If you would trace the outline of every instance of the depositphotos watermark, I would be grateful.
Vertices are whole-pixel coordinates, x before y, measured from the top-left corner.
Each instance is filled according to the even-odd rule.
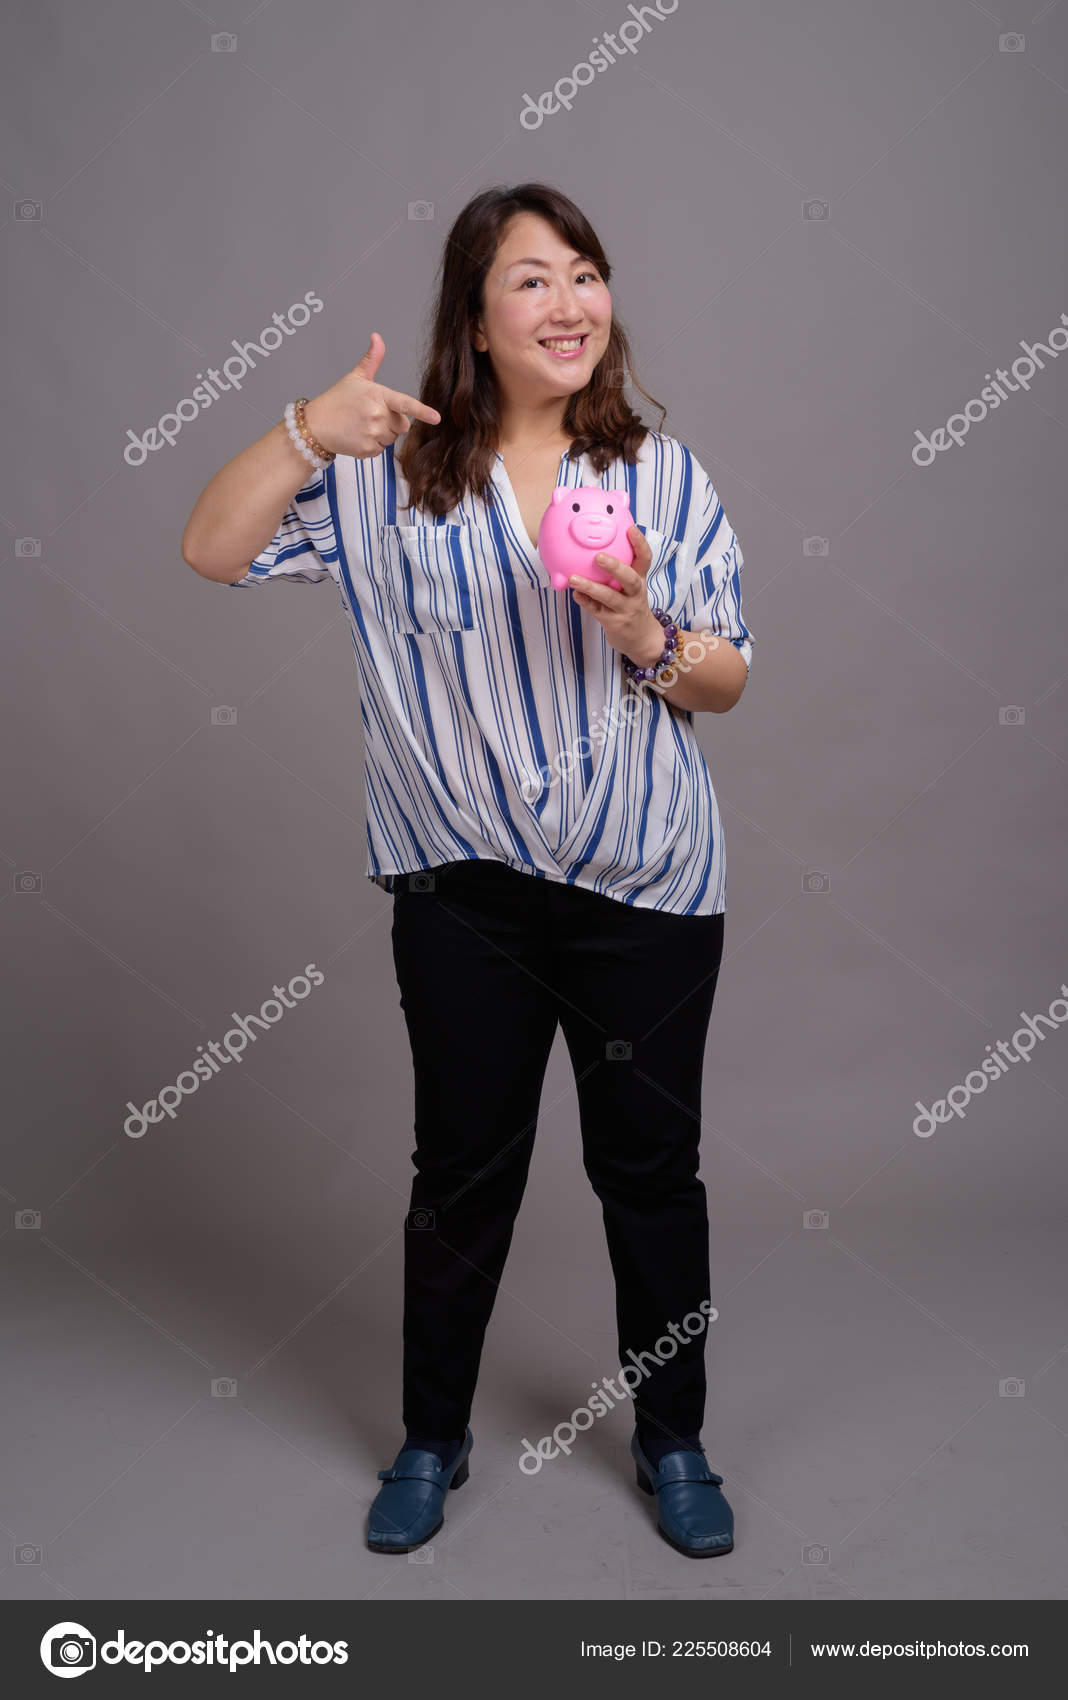
[[[231,1011],[235,1026],[226,1032],[222,1041],[196,1046],[197,1052],[208,1051],[214,1060],[214,1065],[204,1056],[198,1056],[190,1068],[179,1074],[174,1084],[164,1088],[141,1108],[127,1100],[129,1115],[123,1125],[125,1133],[132,1138],[142,1138],[149,1124],[161,1121],[165,1115],[173,1121],[183,1099],[197,1090],[202,1080],[209,1081],[220,1072],[221,1066],[232,1061],[240,1062],[249,1043],[257,1040],[258,1034],[250,1030],[255,1022],[265,1031],[280,1021],[286,1010],[294,1008],[309,995],[312,987],[322,985],[326,976],[310,962],[302,974],[294,976],[285,988],[276,984],[272,987],[273,997],[264,1001],[256,1015],[243,1016]]]
[[[132,468],[143,465],[149,453],[167,444],[172,446],[183,425],[190,422],[220,397],[217,391],[240,390],[242,377],[256,364],[252,351],[265,358],[280,347],[284,337],[307,325],[312,315],[323,310],[324,304],[312,289],[305,293],[303,301],[291,305],[287,314],[273,313],[273,324],[262,329],[258,342],[252,341],[242,344],[231,338],[231,346],[238,352],[224,360],[221,370],[209,367],[206,377],[200,371],[195,376],[201,381],[193,388],[192,397],[183,398],[172,412],[162,414],[156,426],[148,428],[139,438],[130,427],[127,433],[129,439],[123,457]]]
[[[1050,332],[1045,343],[1027,344],[1021,339],[1020,346],[1025,352],[1012,363],[1011,372],[1017,383],[1009,382],[1009,371],[999,368],[993,376],[989,372],[984,375],[986,380],[990,380],[977,397],[967,402],[963,410],[950,416],[945,425],[932,432],[928,439],[918,428],[914,433],[919,440],[912,450],[912,458],[917,467],[928,467],[933,461],[937,453],[962,443],[972,424],[980,422],[1007,398],[1000,385],[1013,394],[1019,389],[1028,390],[1036,369],[1045,370],[1044,363],[1037,357],[1040,351],[1053,358],[1068,347],[1068,314],[1062,313],[1059,324]],[[1064,337],[1062,342],[1054,342],[1057,335]]]
[[[698,1310],[687,1313],[681,1324],[669,1323],[665,1334],[656,1341],[653,1350],[638,1353],[628,1350],[627,1355],[633,1362],[620,1368],[618,1378],[604,1377],[600,1383],[590,1383],[595,1391],[588,1403],[572,1412],[570,1419],[558,1425],[549,1436],[543,1437],[536,1446],[523,1436],[523,1451],[518,1460],[520,1471],[529,1476],[539,1472],[545,1460],[557,1457],[562,1452],[569,1455],[578,1433],[591,1428],[596,1418],[610,1415],[616,1404],[633,1397],[633,1387],[652,1372],[643,1361],[652,1357],[654,1368],[677,1355],[678,1346],[702,1332],[708,1322],[716,1321],[719,1313],[709,1300],[701,1300]],[[618,1392],[616,1379],[623,1384],[624,1391]]]
[[[574,66],[570,75],[561,78],[535,102],[528,93],[524,93],[525,104],[520,114],[520,122],[528,131],[540,127],[546,115],[554,114],[563,107],[570,111],[578,88],[589,84],[615,62],[615,56],[626,52],[634,54],[644,35],[650,32],[653,24],[677,12],[679,1],[657,0],[655,5],[628,6],[631,17],[615,31],[593,39],[595,44],[589,59]]]
[[[962,1083],[951,1088],[944,1098],[933,1103],[929,1109],[917,1099],[916,1108],[919,1112],[912,1124],[914,1134],[920,1138],[931,1138],[937,1124],[948,1122],[953,1114],[962,1119],[971,1097],[985,1091],[990,1080],[1001,1078],[1008,1070],[1007,1065],[1002,1065],[991,1055],[983,1060],[980,1068],[969,1073]],[[1021,1054],[1015,1056],[1005,1041],[998,1041],[996,1046],[986,1045],[986,1051],[996,1050],[1010,1062],[1029,1061],[1037,1040],[1045,1041],[1046,1033],[1039,1030],[1038,1023],[1045,1021],[1052,1032],[1068,1020],[1068,985],[1062,984],[1060,991],[1062,995],[1051,1002],[1046,1015],[1030,1016],[1021,1010],[1020,1015],[1024,1025],[1013,1033],[1011,1042]],[[1057,1015],[1054,1008],[1059,1004],[1063,1013]],[[922,1129],[921,1122],[929,1124]]]
[[[124,1626],[111,1638],[98,1640],[97,1634],[76,1621],[64,1621],[52,1624],[40,1641],[40,1658],[48,1671],[60,1678],[74,1678],[91,1670],[126,1665],[147,1675],[166,1664],[224,1669],[233,1674],[246,1667],[346,1665],[349,1655],[348,1641],[313,1640],[306,1634],[285,1640],[267,1641],[256,1627],[250,1639],[236,1639],[211,1629],[193,1640],[128,1639]]]
[[[642,712],[643,692],[654,692],[661,696],[675,683],[680,674],[688,673],[694,664],[719,647],[720,639],[708,628],[703,628],[698,635],[691,634],[678,652],[679,660],[664,670],[657,680],[630,680],[619,704],[614,704],[602,715],[597,716],[591,724],[590,734],[580,735],[570,750],[559,752],[537,772],[526,770],[519,789],[525,798],[532,799],[553,786],[560,778],[569,776],[577,762],[605,743],[610,731],[614,736],[620,729],[620,721],[629,727],[634,716]]]

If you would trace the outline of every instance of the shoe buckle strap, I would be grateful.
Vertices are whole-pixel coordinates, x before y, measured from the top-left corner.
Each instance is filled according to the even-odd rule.
[[[680,1452],[665,1458],[663,1462],[665,1467],[654,1472],[662,1485],[677,1482],[708,1482],[718,1486],[722,1485],[724,1478],[712,1470],[703,1460],[700,1468],[696,1467],[697,1455]]]
[[[435,1483],[440,1481],[444,1471],[439,1470],[435,1471],[431,1468],[421,1469],[412,1467],[401,1469],[394,1466],[386,1470],[378,1470],[378,1479],[385,1481],[410,1480],[420,1480]]]

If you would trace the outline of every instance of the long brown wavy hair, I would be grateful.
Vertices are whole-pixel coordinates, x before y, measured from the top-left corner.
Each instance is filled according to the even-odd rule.
[[[439,517],[460,503],[470,489],[485,500],[490,496],[490,474],[499,439],[499,395],[489,353],[476,351],[471,340],[475,324],[484,311],[484,283],[510,219],[526,211],[542,216],[577,253],[593,261],[607,286],[611,277],[611,265],[591,224],[571,199],[551,184],[529,182],[489,188],[472,199],[460,212],[447,235],[439,269],[440,280],[417,395],[441,415],[441,424],[431,427],[416,418],[395,455],[409,489],[410,505]],[[630,345],[623,326],[613,312],[609,343],[588,384],[569,398],[562,429],[572,440],[570,459],[587,452],[598,475],[618,456],[632,461],[648,430],[627,402],[624,387],[627,380],[661,412],[660,430],[667,412],[634,377]]]

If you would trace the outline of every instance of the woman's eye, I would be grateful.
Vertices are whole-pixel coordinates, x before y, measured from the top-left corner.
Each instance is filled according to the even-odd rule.
[[[579,274],[576,281],[581,281],[584,277],[594,282],[600,281],[596,272],[587,271]],[[537,284],[546,282],[543,278],[533,276],[523,280],[521,285],[521,289],[525,289],[528,284]]]

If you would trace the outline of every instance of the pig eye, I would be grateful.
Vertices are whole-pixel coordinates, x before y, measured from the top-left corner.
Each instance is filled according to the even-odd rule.
[[[613,505],[608,503],[607,508],[607,513],[611,515],[614,511]]]
[[[577,512],[581,512],[580,503],[576,502],[573,505],[573,511]]]

